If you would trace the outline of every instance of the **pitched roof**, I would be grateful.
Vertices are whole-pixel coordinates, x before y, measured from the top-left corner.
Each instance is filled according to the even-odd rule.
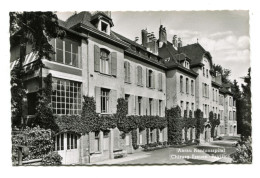
[[[205,50],[199,43],[195,43],[190,45],[184,46],[179,48],[179,52],[185,53],[186,54],[190,57],[191,61],[191,65],[196,65],[201,63],[202,58],[204,54],[207,54],[209,57],[212,64],[211,57],[210,53]]]
[[[89,21],[91,21],[91,17],[92,17],[91,13],[86,11],[83,11],[77,14],[75,14],[69,17],[65,22],[65,26],[66,28],[70,28],[80,23],[81,23],[93,28],[97,28]]]
[[[162,58],[166,58],[170,57],[171,62],[173,60],[173,62],[177,62],[175,61],[174,60],[175,58],[173,57],[177,54],[178,54],[177,50],[175,50],[172,44],[172,42],[171,44],[168,40],[166,45],[166,42],[165,44],[164,42],[162,47],[158,49],[159,54]]]
[[[111,34],[115,35],[117,37],[123,41],[125,41],[127,43],[136,47],[138,47],[144,50],[145,50],[147,49],[143,46],[137,43],[136,42],[129,39],[125,37],[124,36],[117,33],[113,31],[111,31]]]

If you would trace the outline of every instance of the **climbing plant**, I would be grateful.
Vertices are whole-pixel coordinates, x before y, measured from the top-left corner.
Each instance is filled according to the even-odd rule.
[[[166,112],[166,116],[168,123],[168,143],[171,144],[181,144],[182,140],[182,136],[183,120],[181,117],[181,110],[179,106],[174,107],[176,108],[167,109]]]
[[[38,125],[42,128],[46,129],[50,129],[54,131],[57,131],[58,129],[57,125],[55,122],[55,118],[53,114],[51,103],[52,85],[52,75],[50,72],[44,79],[43,77],[44,86],[39,90],[37,94],[37,98],[36,111],[35,118],[30,124],[37,126]]]

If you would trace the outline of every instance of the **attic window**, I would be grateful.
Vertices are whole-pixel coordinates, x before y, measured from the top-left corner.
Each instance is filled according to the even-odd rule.
[[[101,22],[101,31],[107,33],[108,24],[107,24],[103,22]]]

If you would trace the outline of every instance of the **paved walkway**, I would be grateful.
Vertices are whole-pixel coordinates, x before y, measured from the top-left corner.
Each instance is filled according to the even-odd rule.
[[[188,146],[181,148],[168,148],[147,152],[142,151],[137,153],[132,154],[128,154],[127,157],[116,159],[108,160],[91,164],[94,165],[126,165],[159,164],[202,164],[225,163],[231,163],[232,159],[228,156],[235,151],[234,143],[237,141],[231,140],[219,140],[204,144]]]

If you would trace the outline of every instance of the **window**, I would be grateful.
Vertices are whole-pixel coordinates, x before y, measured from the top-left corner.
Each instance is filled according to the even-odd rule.
[[[62,133],[56,136],[55,137],[55,150],[59,151],[60,150],[64,150],[64,134]]]
[[[233,120],[236,120],[236,113],[237,112],[233,111]]]
[[[205,76],[205,68],[203,66],[203,76]]]
[[[71,133],[67,133],[67,149],[77,149],[77,135]]]
[[[159,116],[162,116],[162,100],[159,100]]]
[[[106,74],[110,74],[109,58],[109,53],[108,51],[104,49],[100,49],[100,72]]]
[[[208,74],[208,69],[206,69],[206,77],[208,78],[209,77]]]
[[[153,133],[151,129],[150,130],[150,134],[149,132],[150,138],[149,136],[150,142],[151,144],[153,141]]]
[[[153,99],[149,98],[149,106],[150,114],[151,116],[153,112],[152,108],[153,108],[152,102],[153,104]]]
[[[125,97],[125,99],[127,103],[127,112],[129,115],[129,99],[130,95],[126,94]]]
[[[51,43],[54,48],[55,52],[55,54],[51,56],[52,60],[57,62],[76,67],[79,67],[79,55],[78,51],[79,47],[79,43],[68,39],[66,39],[62,40],[58,38],[53,40],[52,39]]]
[[[193,102],[191,106],[192,114],[193,115],[195,107],[194,109],[194,104]]]
[[[141,66],[137,66],[137,85],[142,86],[143,86],[143,83],[142,78],[143,80],[142,67]]]
[[[141,133],[139,133],[139,144],[142,145],[143,144],[142,139],[143,138]]]
[[[162,73],[159,73],[158,76],[158,90],[160,91],[164,90],[162,88]]]
[[[101,113],[108,113],[109,103],[109,96],[110,90],[102,88],[101,91]]]
[[[101,21],[101,31],[107,33],[108,24],[104,22]]]
[[[218,102],[218,90],[215,90],[215,101]]]
[[[191,95],[194,95],[194,80],[191,80]]]
[[[138,97],[138,109],[139,113],[137,114],[141,115],[142,107],[142,97]]]
[[[180,76],[180,92],[183,92],[183,76]]]
[[[93,145],[94,149],[93,151],[96,152],[100,151],[100,146],[99,137],[99,133],[101,132],[97,131],[95,133],[94,146]]]
[[[189,102],[186,102],[186,107],[187,117],[189,113]]]
[[[152,70],[149,70],[149,71],[148,75],[149,73],[148,80],[148,87],[152,88],[152,86],[153,74]]]
[[[68,80],[53,78],[52,89],[52,103],[53,113],[56,114],[68,114],[73,115],[82,113],[81,112],[81,84],[78,82],[76,82]]]
[[[189,80],[190,79],[186,78],[186,93],[189,94]]]
[[[182,113],[184,108],[183,107],[183,101],[180,101],[181,109],[181,111]]]
[[[215,95],[214,97],[215,91],[216,90],[212,89],[212,94],[213,102],[215,99]]]

